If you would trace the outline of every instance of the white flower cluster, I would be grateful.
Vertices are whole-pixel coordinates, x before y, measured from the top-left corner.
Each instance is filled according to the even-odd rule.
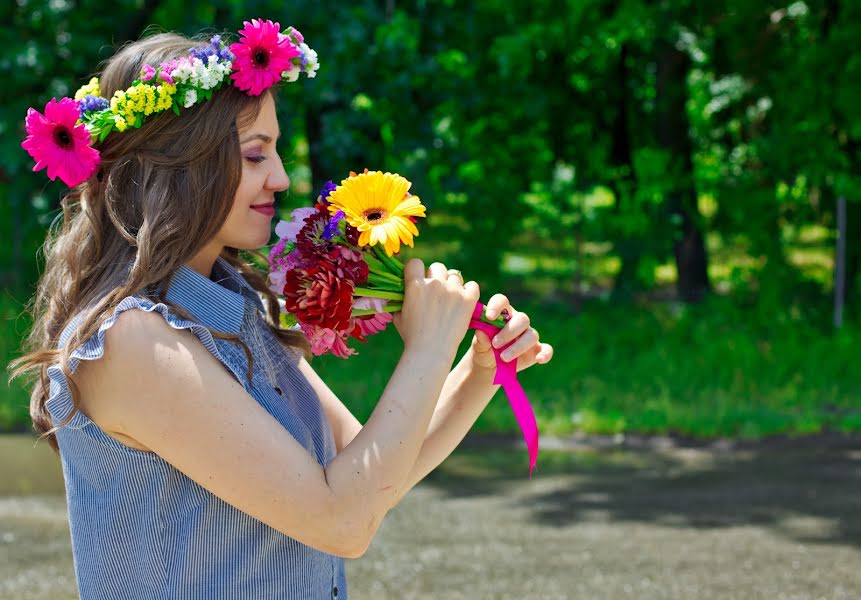
[[[216,55],[209,55],[207,64],[195,57],[184,58],[179,60],[176,68],[171,71],[170,75],[175,82],[185,84],[203,90],[212,89],[219,85],[231,71],[232,65],[231,61],[220,61]],[[199,98],[196,89],[186,90],[185,98],[183,104],[187,108],[195,104]]]
[[[306,64],[304,71],[309,78],[314,78],[320,66],[317,53],[305,43],[302,42],[295,45],[300,51]],[[303,71],[300,64],[294,64],[290,69],[282,72],[281,76],[288,82],[295,82]]]
[[[319,67],[318,57],[317,53],[306,44],[303,42],[298,46],[306,61],[305,73],[310,78],[314,78]]]
[[[197,102],[197,91],[193,89],[188,89],[185,93],[183,105],[186,109],[192,106]]]

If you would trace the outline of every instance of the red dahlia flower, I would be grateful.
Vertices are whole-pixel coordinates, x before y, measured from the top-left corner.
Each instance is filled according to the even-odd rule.
[[[294,269],[287,272],[284,290],[285,309],[296,316],[300,321],[340,331],[346,329],[350,323],[354,285],[351,280],[338,276],[332,266],[324,261],[312,266]]]

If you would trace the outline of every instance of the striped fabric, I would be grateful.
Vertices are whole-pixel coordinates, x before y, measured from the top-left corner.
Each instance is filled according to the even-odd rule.
[[[134,450],[112,439],[82,413],[78,413],[57,433],[66,488],[76,576],[81,599],[159,600],[164,599],[344,599],[347,595],[343,560],[301,544],[220,500],[152,453]],[[104,355],[104,334],[120,313],[132,309],[158,312],[175,329],[190,329],[260,404],[324,465],[335,457],[334,437],[315,393],[296,365],[302,354],[284,349],[262,323],[263,304],[255,291],[228,262],[219,257],[210,280],[184,265],[176,274],[166,297],[195,317],[195,322],[180,319],[167,305],[136,297],[126,297],[94,336],[73,353],[70,366],[73,372],[81,360],[96,360]],[[48,408],[56,424],[69,414],[72,405],[68,385],[58,365],[49,368],[51,386]],[[245,354],[239,345],[213,338],[207,327],[240,335],[254,355],[253,383],[248,386]],[[59,344],[65,345],[74,329],[75,321],[64,331]]]

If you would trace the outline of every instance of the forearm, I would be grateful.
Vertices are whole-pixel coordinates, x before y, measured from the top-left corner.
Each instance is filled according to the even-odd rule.
[[[500,386],[493,384],[494,370],[473,366],[470,349],[447,378],[444,385],[417,458],[407,477],[407,482],[396,499],[395,505],[404,494],[448,457],[463,439],[479,416],[489,403]]]
[[[374,411],[363,428],[326,468],[326,476],[333,493],[350,513],[372,521],[364,525],[374,530],[385,513],[402,493],[421,449],[453,360],[437,352],[420,351],[404,353]]]

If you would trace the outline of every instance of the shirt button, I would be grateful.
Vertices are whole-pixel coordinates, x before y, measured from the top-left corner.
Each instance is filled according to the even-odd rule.
[[[279,386],[275,386],[274,388],[275,392],[279,395],[283,395],[283,391],[282,390]]]
[[[333,598],[337,598],[338,596],[338,588],[336,585],[333,589],[332,594],[333,592]]]

